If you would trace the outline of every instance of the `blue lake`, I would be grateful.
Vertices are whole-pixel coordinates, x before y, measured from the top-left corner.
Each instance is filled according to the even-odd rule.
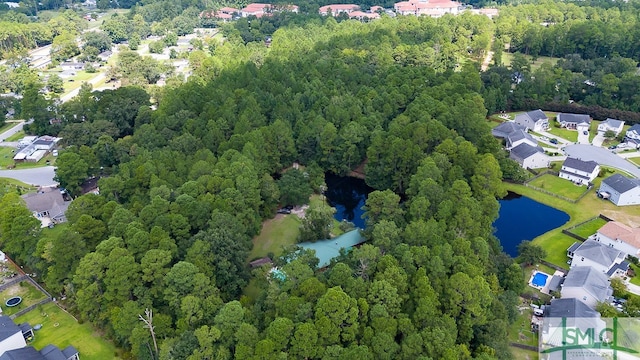
[[[563,225],[569,220],[569,215],[561,211],[535,201],[527,197],[510,192],[504,199],[499,200],[500,206],[499,217],[492,225],[496,229],[495,235],[499,240],[503,248],[503,251],[513,257],[518,256],[517,246],[524,240],[532,240],[538,236]]]
[[[368,194],[374,190],[365,184],[364,180],[351,177],[341,177],[328,173],[324,175],[327,188],[325,195],[330,206],[334,207],[337,210],[333,217],[339,221],[346,220],[352,222],[357,228],[365,229],[365,219],[362,218],[364,211],[362,208],[365,204]]]

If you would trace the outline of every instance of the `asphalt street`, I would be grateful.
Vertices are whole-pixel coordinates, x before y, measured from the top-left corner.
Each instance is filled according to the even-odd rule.
[[[46,166],[37,168],[25,169],[0,170],[0,178],[9,178],[18,180],[31,185],[40,186],[50,186],[58,184],[54,181],[55,171],[53,166]]]
[[[569,145],[564,148],[565,153],[570,157],[577,158],[584,161],[592,160],[597,162],[598,164],[620,169],[628,172],[632,174],[636,177],[640,178],[640,169],[634,164],[611,152],[610,150],[589,145],[576,144],[578,145]]]

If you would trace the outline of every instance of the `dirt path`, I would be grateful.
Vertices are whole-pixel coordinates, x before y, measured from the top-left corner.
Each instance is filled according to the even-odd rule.
[[[490,63],[491,63],[494,53],[493,51],[488,51],[488,52],[481,66],[481,71],[483,71],[483,72],[487,70]],[[490,50],[493,46],[494,40],[493,36],[492,38],[489,47]]]

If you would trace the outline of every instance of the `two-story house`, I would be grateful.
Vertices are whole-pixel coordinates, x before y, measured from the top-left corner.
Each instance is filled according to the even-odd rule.
[[[557,120],[561,127],[572,130],[584,131],[588,131],[591,123],[591,118],[589,115],[583,114],[559,113],[557,116]]]
[[[544,153],[543,149],[538,146],[532,146],[527,143],[522,143],[512,148],[510,152],[510,158],[514,160],[520,164],[524,169],[532,169],[545,168],[549,167],[550,161],[549,156]]]
[[[573,182],[580,185],[586,185],[593,181],[599,173],[601,167],[594,161],[584,161],[574,158],[567,158],[564,162],[559,173],[559,177]]]
[[[629,263],[625,260],[626,256],[625,252],[592,239],[588,239],[582,243],[575,243],[568,249],[567,254],[571,261],[571,268],[578,267],[590,267],[597,271],[607,275],[608,277],[625,275],[629,267]]]
[[[608,118],[605,121],[601,122],[598,126],[598,133],[603,135],[605,132],[609,131],[613,131],[617,137],[622,131],[625,123],[624,121]]]
[[[539,109],[516,115],[514,122],[521,125],[527,129],[535,132],[544,131],[549,128],[549,124],[547,115]]]
[[[595,236],[595,240],[607,246],[625,253],[632,256],[639,257],[640,255],[640,228],[632,228],[619,222],[614,221],[610,221],[598,230]]]
[[[603,180],[597,194],[600,197],[609,200],[618,206],[635,205],[640,203],[640,179],[631,179],[619,174],[615,174]]]
[[[625,135],[625,139],[624,140],[627,144],[631,144],[635,147],[639,147],[640,145],[640,124],[635,124],[628,129]]]
[[[589,266],[577,266],[570,269],[562,286],[561,293],[561,298],[573,298],[581,301],[594,310],[597,303],[610,300],[613,292],[609,282],[609,277],[605,274]]]

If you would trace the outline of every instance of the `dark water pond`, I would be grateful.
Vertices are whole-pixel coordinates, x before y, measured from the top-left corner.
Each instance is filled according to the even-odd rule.
[[[325,194],[328,202],[332,207],[336,208],[335,218],[340,221],[345,220],[352,222],[357,227],[365,229],[365,220],[361,217],[365,212],[361,209],[364,205],[368,194],[373,191],[363,180],[351,177],[341,177],[328,173],[324,176],[327,187]]]
[[[504,252],[513,257],[518,256],[517,246],[524,240],[532,240],[538,236],[558,227],[569,221],[569,215],[561,211],[535,201],[527,197],[510,192],[504,199],[499,200],[500,206],[499,217],[492,225],[496,229],[495,235],[499,240],[503,248]]]

